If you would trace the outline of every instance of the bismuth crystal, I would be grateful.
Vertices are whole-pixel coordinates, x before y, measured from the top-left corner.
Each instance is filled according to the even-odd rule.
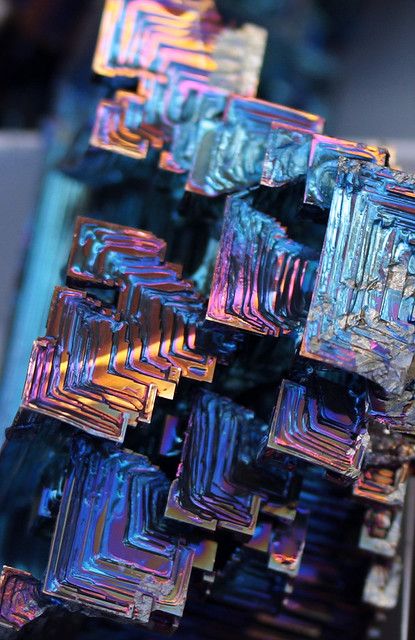
[[[271,187],[279,187],[300,181],[305,181],[304,202],[324,209],[330,208],[336,181],[339,158],[345,158],[373,162],[381,166],[388,162],[389,154],[386,149],[361,143],[334,138],[310,131],[306,128],[290,126],[277,122],[273,122],[269,136],[261,181],[265,185]]]
[[[306,179],[313,135],[312,131],[306,128],[302,128],[277,122],[273,122],[270,130],[263,167],[263,171],[261,179],[261,183],[270,187],[279,187],[287,185],[296,181]]]
[[[395,556],[398,550],[398,545],[400,540],[402,520],[402,509],[395,509],[388,507],[372,507],[367,510],[364,523],[361,534],[359,544],[360,548],[373,553],[390,558]]]
[[[376,466],[368,464],[362,471],[355,485],[353,492],[355,496],[362,499],[376,504],[387,505],[393,507],[403,507],[406,492],[409,468],[408,462],[401,465],[390,467],[379,465]]]
[[[244,446],[243,439],[256,441],[249,432],[257,433],[257,446],[264,430],[262,424],[256,420],[253,414],[225,398],[209,393],[204,393],[199,398],[194,407],[191,415],[177,480],[172,483],[166,513],[168,517],[201,527],[214,530],[219,527],[251,535],[254,531],[258,517],[261,498],[235,479],[234,475],[238,466],[249,466],[249,453],[253,464],[257,450],[251,445],[251,451]]]
[[[399,558],[387,563],[374,563],[367,578],[363,595],[363,601],[368,604],[374,607],[387,610],[396,607],[398,601],[402,571],[402,564]]]
[[[205,126],[197,147],[193,164],[187,184],[187,190],[211,197],[243,189],[259,182],[261,177],[271,125],[274,121],[290,124],[295,124],[311,131],[321,131],[323,124],[323,120],[311,114],[299,111],[277,104],[268,103],[255,99],[232,96],[227,105],[222,122],[213,122]]]
[[[176,616],[182,616],[195,550],[170,536],[157,515],[161,505],[167,494],[168,484],[164,475],[143,456],[122,452],[109,445],[103,445],[97,450],[92,450],[86,444],[77,454],[75,468],[66,481],[60,506],[44,590],[50,595],[83,604],[87,607],[147,624],[158,611],[166,615],[174,627]]]
[[[307,172],[306,188],[304,202],[323,208],[330,208],[336,181],[339,158],[344,157],[354,160],[371,162],[382,166],[386,164],[389,156],[386,149],[351,141],[342,140],[318,134],[313,136]]]
[[[270,542],[268,567],[273,570],[295,577],[299,572],[305,546],[308,520],[308,512],[303,509],[299,509],[293,522],[286,525],[281,525],[274,529]]]
[[[42,615],[50,603],[46,597],[41,593],[41,583],[27,572],[10,567],[4,566],[0,576],[0,629],[18,630],[22,628],[33,620]]]
[[[146,158],[150,147],[160,150],[167,144],[160,158],[160,167],[179,173],[189,170],[199,135],[199,129],[216,117],[221,118],[231,92],[237,92],[244,96],[255,96],[266,40],[266,31],[254,25],[247,24],[238,29],[223,28],[213,2],[177,2],[170,0],[140,1],[120,0],[115,3],[108,1],[105,8],[94,61],[94,70],[101,75],[121,79],[136,78],[138,82],[137,92],[118,90],[113,99],[104,99],[98,106],[96,122],[91,139],[91,145],[138,159]]]
[[[199,140],[206,128],[210,128],[212,121],[219,121],[223,114],[230,94],[228,90],[209,84],[201,77],[179,72],[171,82],[177,93],[175,96],[172,91],[165,101],[167,114],[162,119],[165,125],[167,147],[160,154],[159,165],[161,169],[180,174],[187,174],[192,167]]]
[[[387,432],[391,430],[396,438],[396,433],[411,435],[415,434],[415,382],[411,378],[400,395],[387,393],[382,389],[378,387],[372,387],[369,391],[369,399],[368,418],[373,423],[382,426]]]
[[[275,219],[255,208],[254,193],[246,192],[228,198],[224,219],[223,229],[214,272],[206,319],[259,334],[276,336],[296,330],[304,324],[312,293],[317,267],[317,256],[314,251],[290,239],[284,227]]]
[[[69,289],[56,289],[47,328],[48,337],[36,341],[32,354],[22,403],[25,407],[37,410],[53,417],[58,417],[90,433],[122,441],[129,421],[149,420],[157,389],[152,383],[134,379],[134,374],[128,375],[112,356],[114,333],[116,336],[121,325],[107,312],[101,312],[100,304],[83,293]],[[127,342],[120,331],[118,342],[119,349],[127,351]]]
[[[161,148],[163,144],[163,136],[162,131],[154,126],[155,122],[150,122],[146,113],[148,104],[145,96],[141,93],[135,94],[125,91],[117,91],[114,100],[104,100],[98,105],[95,124],[91,139],[91,144],[105,150],[111,151],[137,159],[146,159],[150,146]],[[164,84],[163,79],[155,78],[152,83],[153,87]],[[144,133],[146,125],[148,129],[152,126],[152,137]],[[154,97],[157,101],[157,92]]]
[[[150,640],[176,630],[178,640],[293,640],[301,638],[352,640],[377,637],[376,614],[397,604],[401,569],[399,552],[405,497],[415,453],[414,372],[415,178],[389,168],[390,153],[382,147],[324,136],[322,117],[255,97],[266,40],[266,30],[251,24],[224,25],[212,0],[106,0],[93,67],[106,89],[101,92],[89,149],[71,175],[75,196],[48,190],[42,200],[59,202],[64,212],[54,223],[57,236],[88,203],[103,220],[78,217],[64,284],[54,290],[45,335],[34,343],[21,404],[0,456],[0,636],[47,638],[49,621],[68,626],[68,637],[135,638],[141,632]]]
[[[203,71],[216,68],[211,57],[215,40],[221,31],[220,17],[215,8],[213,0],[190,1],[182,2],[175,0],[151,0],[150,2],[133,0],[107,0],[104,11],[93,64],[94,71],[99,74],[111,77],[136,77],[138,69],[143,68],[153,72],[164,72],[168,64],[173,61],[183,64],[188,60],[192,65]]]
[[[414,282],[413,217],[415,202],[414,179],[402,173],[370,164],[347,160],[342,160],[336,188],[334,193],[326,237],[302,346],[302,354],[353,371],[372,380],[391,393],[402,393],[408,377],[415,351],[413,313],[414,303],[413,286]]]
[[[359,474],[368,440],[364,424],[364,408],[360,402],[345,390],[340,387],[330,389],[330,383],[326,380],[315,386],[309,388],[283,379],[271,425],[268,443],[270,449],[285,454],[290,454],[344,476],[354,478]]]
[[[104,11],[92,69],[98,74],[114,78],[138,78],[141,70],[163,74],[172,66],[192,69],[208,78],[212,85],[239,92],[243,95],[255,95],[266,41],[266,31],[253,24],[245,24],[239,30],[223,26],[213,0],[115,0],[107,0]]]
[[[34,345],[22,402],[23,406],[64,420],[90,433],[122,442],[127,425],[150,421],[157,395],[172,400],[180,375],[201,381],[211,381],[215,365],[215,358],[200,352],[195,345],[196,327],[204,312],[203,301],[189,282],[182,280],[180,266],[164,262],[165,244],[150,233],[79,218],[68,268],[68,281],[82,287],[101,287],[118,292],[115,308],[105,306],[85,292],[67,288],[57,288],[51,305],[46,337],[38,340]]]

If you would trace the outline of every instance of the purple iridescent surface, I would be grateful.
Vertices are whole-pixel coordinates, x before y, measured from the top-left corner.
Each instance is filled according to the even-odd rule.
[[[256,209],[249,191],[228,198],[223,225],[223,230],[215,266],[207,314],[207,319],[263,335],[277,336],[297,330],[304,324],[313,289],[317,266],[317,253],[289,238],[286,229],[275,219]]]
[[[77,466],[65,483],[45,584],[46,593],[82,603],[87,607],[96,608],[148,624],[154,611],[163,612],[174,626],[175,616],[182,616],[194,555],[193,548],[175,540],[159,519],[159,505],[165,498],[168,486],[165,476],[144,457],[119,451],[110,445],[104,445],[97,451],[88,450],[88,446],[77,452]]]

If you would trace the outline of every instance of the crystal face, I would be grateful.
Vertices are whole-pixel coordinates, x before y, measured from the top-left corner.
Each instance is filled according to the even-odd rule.
[[[172,399],[181,376],[201,381],[211,381],[215,365],[215,358],[204,354],[195,347],[196,326],[204,311],[203,301],[190,282],[182,280],[180,266],[164,262],[165,244],[150,234],[114,225],[106,225],[80,218],[68,267],[68,280],[83,287],[98,285],[118,292],[116,308],[107,307],[84,292],[66,288],[57,288],[52,301],[46,336],[35,343],[27,376],[22,405],[62,419],[90,433],[123,442],[127,425],[150,421],[157,396]]]
[[[250,492],[235,476],[237,465],[248,465],[254,463],[256,448],[261,435],[264,430],[260,422],[256,421],[252,413],[226,399],[214,394],[203,393],[193,408],[182,456],[178,479],[172,483],[166,515],[172,518],[213,530],[219,527],[252,534],[256,525],[260,504],[260,496]],[[255,432],[258,437],[255,444]]]
[[[288,125],[282,125],[278,122],[273,122],[271,128],[268,140],[261,181],[265,185],[271,187],[280,187],[299,180],[305,180],[307,175],[309,158],[311,151],[311,146],[313,138],[313,133],[306,128],[302,128]]]
[[[276,336],[298,329],[304,322],[311,299],[317,266],[317,255],[311,250],[290,239],[280,223],[255,208],[252,195],[248,192],[228,199],[209,301],[207,319],[259,334]]]
[[[277,104],[268,103],[250,98],[244,98],[233,96],[228,101],[222,122],[206,124],[204,132],[200,137],[187,185],[188,190],[211,197],[241,189],[260,182],[266,151],[266,146],[272,122],[278,122],[290,124],[297,124],[312,131],[320,131],[323,125],[323,120],[311,114],[299,111]]]
[[[302,354],[358,373],[372,380],[391,393],[401,393],[405,386],[415,351],[413,315],[414,301],[413,289],[414,279],[414,233],[415,191],[413,178],[389,169],[377,168],[368,164],[346,160],[342,162],[331,208],[328,226],[317,278],[302,345]]]
[[[4,566],[0,576],[0,626],[7,629],[17,631],[43,614],[49,604],[47,598],[41,594],[40,582],[33,578],[30,573],[9,567]]]
[[[144,68],[150,71],[164,73],[167,65],[173,61],[184,65],[188,58],[191,65],[202,70],[213,70],[216,66],[212,58],[214,43],[221,30],[220,17],[216,11],[213,0],[191,1],[183,2],[175,0],[168,0],[167,2],[126,0],[107,0],[104,10],[93,66],[95,73],[112,77],[117,76],[136,77],[138,69]]]
[[[389,154],[386,149],[361,143],[334,138],[310,131],[306,128],[296,127],[274,122],[268,139],[267,147],[261,183],[271,187],[280,187],[291,183],[305,180],[304,203],[324,209],[330,208],[336,181],[339,158],[346,158],[371,162],[381,166],[386,165],[389,159]]]
[[[193,549],[173,540],[163,529],[158,519],[158,505],[167,489],[164,475],[144,457],[119,451],[106,444],[98,452],[86,449],[78,454],[76,469],[68,478],[63,493],[45,584],[45,593],[84,603],[85,606],[148,623],[153,611],[161,611],[173,618],[182,615],[194,554]]]
[[[334,411],[328,400],[327,389],[314,392],[298,384],[284,380],[282,383],[276,408],[271,424],[268,446],[277,452],[288,453],[345,476],[357,477],[361,466],[368,440],[364,425],[364,412],[362,407],[354,407],[342,412],[340,408],[342,389],[333,389],[337,406]]]
[[[116,320],[100,309],[100,305],[83,293],[68,289],[57,289],[52,305],[52,312],[47,329],[48,335],[56,335],[56,339],[45,338],[36,342],[33,349],[22,405],[53,416],[58,416],[72,424],[91,433],[122,441],[128,421],[149,420],[149,414],[157,390],[154,384],[129,380],[127,371],[123,381],[123,369],[112,364],[112,339],[119,326]],[[120,341],[126,351],[126,343]]]
[[[305,197],[304,202],[323,208],[330,208],[336,181],[339,158],[344,157],[356,160],[372,162],[381,166],[386,164],[388,157],[388,153],[385,149],[360,143],[332,138],[322,135],[314,135],[311,145],[307,175]]]
[[[213,2],[151,2],[123,0],[114,3],[108,0],[103,17],[94,60],[94,70],[99,74],[116,79],[137,78],[137,92],[118,90],[113,98],[100,101],[91,141],[93,146],[138,159],[145,159],[151,147],[160,151],[160,168],[179,173],[189,171],[199,139],[205,127],[209,129],[212,119],[221,119],[230,95],[234,92],[251,98],[256,94],[267,35],[265,30],[251,23],[232,29],[223,26]]]

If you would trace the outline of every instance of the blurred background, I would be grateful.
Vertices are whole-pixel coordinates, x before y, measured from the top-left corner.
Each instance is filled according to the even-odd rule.
[[[90,66],[104,0],[0,0],[0,75],[2,82],[0,105],[0,366],[1,375],[0,408],[1,425],[10,424],[19,402],[32,341],[43,333],[50,295],[63,266],[70,240],[74,215],[88,212],[91,201],[88,180],[80,181],[75,168],[86,146],[96,104],[104,90],[98,79],[91,76]],[[259,94],[263,98],[321,114],[327,118],[326,133],[346,138],[375,141],[396,149],[399,166],[415,172],[415,0],[232,0],[217,0],[218,7],[226,21],[236,24],[249,21],[265,26],[270,31]],[[397,638],[398,622],[394,619],[385,638]],[[406,540],[410,547],[412,534],[409,527]],[[105,216],[105,205],[99,199]]]

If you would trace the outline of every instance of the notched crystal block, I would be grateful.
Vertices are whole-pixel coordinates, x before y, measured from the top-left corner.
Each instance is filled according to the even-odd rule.
[[[217,256],[206,319],[258,334],[276,336],[298,330],[304,324],[312,293],[317,266],[317,253],[289,238],[286,229],[275,219],[256,209],[253,200],[253,193],[246,192],[228,198],[222,235]]]
[[[389,155],[386,149],[357,142],[328,137],[323,135],[314,135],[311,144],[304,202],[325,209],[330,208],[337,177],[339,157],[345,157],[351,159],[370,162],[383,166],[387,163]]]
[[[180,376],[207,382],[212,380],[216,359],[196,347],[197,326],[205,314],[204,300],[195,292],[192,283],[181,279],[181,266],[164,262],[165,243],[150,233],[88,219],[78,219],[68,269],[68,280],[78,287],[113,289],[117,294],[115,304],[107,306],[86,292],[68,288],[56,288],[48,320],[46,337],[38,340],[33,348],[23,396],[23,406],[56,417],[95,435],[122,442],[128,424],[134,425],[138,422],[150,422],[157,395],[172,400]]]
[[[322,467],[342,476],[355,479],[358,475],[369,438],[366,432],[364,417],[364,404],[340,386],[331,384],[325,379],[316,387],[307,387],[284,379],[279,392],[278,401],[272,418],[268,441],[268,450],[283,454],[287,454]]]
[[[69,282],[86,286],[91,282],[97,285],[114,288],[117,292],[116,313],[127,321],[129,346],[128,365],[133,368],[135,360],[139,360],[139,349],[142,349],[145,371],[156,378],[164,378],[166,369],[171,371],[171,380],[177,381],[181,375],[199,381],[211,382],[217,360],[196,346],[197,325],[204,319],[205,301],[196,291],[192,282],[182,279],[182,266],[164,261],[166,246],[164,241],[147,232],[117,225],[113,225],[79,217],[76,227],[73,246],[67,271]]]
[[[405,436],[411,436],[415,434],[415,381],[411,380],[405,387],[402,393],[397,395],[385,393],[380,388],[369,387],[369,399],[368,418],[375,424],[383,426],[388,431],[392,431],[396,438],[396,434],[401,434],[401,439]],[[411,441],[408,437],[407,441],[409,445]],[[415,452],[415,442],[413,446]]]
[[[113,353],[113,339],[119,330],[118,348],[122,352],[127,350],[127,342],[122,337],[121,326],[126,332],[126,327],[84,293],[69,289],[57,288],[53,297],[47,328],[47,337],[36,341],[33,348],[23,394],[22,406],[62,420],[92,434],[122,442],[129,422],[149,421],[158,387],[148,378],[140,378],[139,372],[134,381],[134,373],[129,374],[122,362],[118,363]]]
[[[373,564],[367,578],[364,589],[363,596],[363,601],[367,604],[379,609],[393,609],[397,606],[399,594],[402,572],[402,561],[397,557],[394,561],[381,563],[379,562]]]
[[[280,187],[301,180],[305,181],[304,203],[325,209],[329,209],[331,204],[337,176],[339,158],[344,157],[364,161],[373,162],[381,166],[387,163],[390,154],[386,149],[357,142],[334,138],[310,131],[306,129],[285,125],[278,123],[273,123],[268,141],[261,183],[270,187]]]
[[[167,69],[166,74],[155,74],[148,72],[140,72],[137,93],[130,91],[117,91],[113,99],[102,100],[98,106],[93,130],[90,142],[92,146],[124,155],[140,161],[146,158],[150,148],[161,151],[159,165],[162,169],[178,173],[185,173],[191,168],[197,144],[205,123],[222,117],[229,95],[228,90],[209,85],[204,77],[185,68],[175,67]]]
[[[175,621],[183,612],[194,555],[194,549],[170,535],[162,516],[168,489],[167,478],[143,456],[122,451],[108,443],[92,450],[88,445],[80,446],[74,454],[74,467],[66,482],[60,507],[44,589],[49,595],[80,604],[86,609],[134,620],[149,626],[155,613],[161,614],[168,624],[175,625]]]
[[[28,572],[6,566],[4,566],[0,576],[0,634],[1,628],[13,631],[18,631],[26,625],[42,615],[51,603],[48,598],[41,593],[41,583],[37,580]]]
[[[306,541],[306,537],[308,520],[308,512],[303,509],[299,509],[293,522],[285,526],[282,525],[275,527],[270,543],[268,567],[273,570],[286,574],[290,577],[295,577],[299,571]]]
[[[232,96],[228,102],[223,121],[206,126],[198,144],[194,161],[186,187],[190,191],[212,197],[249,187],[260,182],[271,125],[275,121],[284,124],[299,126],[310,131],[320,131],[324,121],[318,116],[280,105],[259,100]]]
[[[248,477],[250,464],[254,464],[265,425],[256,419],[252,412],[237,405],[230,400],[211,393],[203,392],[194,405],[184,446],[177,479],[172,483],[166,513],[168,517],[190,524],[212,530],[218,527],[250,535],[254,532],[259,512],[261,496],[253,492],[243,481],[244,472],[237,473],[237,467],[246,468]]]
[[[358,498],[377,504],[393,507],[403,507],[406,492],[409,468],[409,464],[405,463],[401,465],[396,465],[388,467],[380,465],[376,466],[368,464],[362,471],[353,489],[353,495]]]
[[[149,120],[146,116],[147,99],[143,96],[126,91],[118,91],[113,100],[104,100],[99,103],[90,142],[92,146],[140,160],[147,158],[150,147],[161,148],[163,144],[163,134],[161,130],[156,131],[154,126],[152,135],[145,129],[145,123]]]
[[[238,28],[224,28],[213,0],[150,0],[106,0],[93,63],[95,73],[114,79],[137,78],[142,70],[155,73],[165,73],[169,68],[183,66],[207,77],[211,84],[245,96],[254,96],[257,90],[267,37],[267,30],[253,24],[245,24]]]
[[[367,163],[343,159],[340,166],[315,288],[304,335],[301,351],[302,355],[329,363],[369,378],[390,393],[400,394],[405,387],[415,353],[414,293],[415,281],[415,177]]]
[[[136,77],[140,67],[155,72],[164,72],[167,65],[173,62],[186,63],[202,70],[212,70],[216,68],[211,55],[215,40],[222,30],[222,25],[213,0],[188,0],[184,2],[176,0],[153,0],[149,2],[141,0],[107,0],[105,5],[93,63],[93,68],[96,73],[110,77]]]
[[[211,85],[203,77],[184,71],[173,71],[169,73],[169,89],[161,105],[162,110],[160,116],[162,129],[164,133],[165,147],[160,156],[159,167],[165,170],[181,174],[187,173],[191,169],[198,144],[203,135],[204,127],[210,127],[212,122],[219,121],[223,116],[229,96],[229,91],[223,88]]]
[[[385,507],[374,507],[367,510],[365,516],[364,523],[361,532],[359,543],[359,548],[381,556],[392,558],[396,555],[401,534],[402,518],[402,510]]]

